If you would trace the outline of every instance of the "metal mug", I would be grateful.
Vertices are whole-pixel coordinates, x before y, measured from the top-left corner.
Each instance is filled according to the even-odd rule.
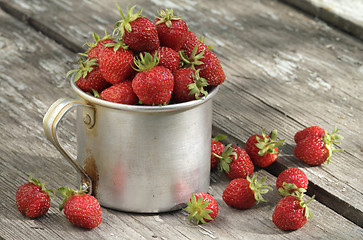
[[[97,198],[102,206],[122,211],[148,213],[166,212],[182,208],[192,193],[208,191],[210,180],[211,132],[212,124],[212,100],[218,91],[218,87],[212,90],[207,97],[189,102],[159,106],[128,105],[109,102],[93,97],[80,90],[71,78],[71,87],[78,95],[80,99],[60,99],[53,103],[45,115],[43,121],[43,125],[46,136],[80,174],[80,180],[86,190]],[[77,160],[73,159],[60,144],[57,135],[57,128],[58,124],[65,114],[73,107],[77,107]]]

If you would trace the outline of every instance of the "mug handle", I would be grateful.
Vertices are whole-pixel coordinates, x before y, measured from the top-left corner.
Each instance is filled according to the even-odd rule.
[[[90,178],[82,166],[66,152],[64,148],[60,145],[57,134],[57,128],[58,124],[64,116],[68,111],[75,107],[80,106],[84,107],[83,119],[84,123],[89,127],[87,128],[92,128],[94,124],[94,109],[91,105],[84,104],[78,100],[62,98],[52,104],[45,115],[43,119],[43,127],[47,138],[57,149],[68,161],[76,170],[81,176],[82,182],[82,189],[85,190],[88,194],[92,194],[92,182]]]

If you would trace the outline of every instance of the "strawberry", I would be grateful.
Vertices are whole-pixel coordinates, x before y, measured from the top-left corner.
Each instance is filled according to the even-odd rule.
[[[277,135],[277,130],[273,130],[269,136],[266,136],[264,128],[262,131],[262,135],[257,134],[250,136],[246,143],[245,148],[250,157],[254,164],[260,167],[266,167],[270,165],[275,162],[278,156],[278,147],[284,144],[284,140],[276,141]]]
[[[141,53],[139,59],[135,59],[136,70],[139,71],[136,75],[132,81],[132,87],[135,93],[143,104],[150,105],[156,105],[167,104],[171,98],[173,90],[174,84],[174,77],[170,70],[162,66],[157,66],[159,59],[156,55],[153,58],[151,54],[146,52],[144,57]]]
[[[188,205],[184,210],[188,212],[189,213],[188,218],[190,220],[194,219],[195,223],[195,224],[204,223],[214,220],[217,216],[219,209],[218,204],[214,198],[210,195],[206,193],[202,192],[198,192],[200,193],[193,194],[191,198],[189,199],[188,200]]]
[[[96,58],[92,58],[90,59],[84,60],[80,58],[78,62],[79,62],[79,66],[78,69],[76,69],[72,70],[67,73],[67,78],[70,74],[75,73],[74,80],[79,88],[84,91],[87,92],[92,92],[92,88],[93,89],[97,91],[101,91],[105,89],[109,84],[103,77]]]
[[[254,165],[246,151],[242,148],[238,146],[231,146],[231,144],[230,144],[226,146],[224,150],[220,156],[214,155],[217,156],[220,160],[219,166],[219,171],[224,171],[227,176],[231,179],[240,178],[245,178],[253,173],[254,169]]]
[[[125,17],[122,12],[119,6],[117,5],[119,11],[122,18],[121,20],[115,23],[114,36],[119,34],[123,41],[131,50],[141,52],[146,51],[151,52],[159,48],[160,44],[159,40],[158,33],[155,26],[152,21],[145,17],[141,15],[142,10],[134,14],[133,11],[136,6],[132,6],[130,10],[127,6],[127,16]]]
[[[303,194],[296,192],[296,195],[287,196],[280,200],[276,206],[272,216],[272,221],[279,229],[284,230],[295,230],[300,228],[306,224],[307,219],[311,217],[311,213],[307,206],[307,204],[316,196],[314,195],[308,202],[304,202],[302,199]]]
[[[100,97],[103,101],[104,100],[112,102],[125,104],[132,105],[137,103],[138,99],[132,88],[132,82],[130,81],[124,81],[110,87],[106,89],[101,92]]]
[[[225,74],[219,61],[217,57],[213,52],[207,51],[203,53],[203,58],[200,58],[200,61],[204,64],[196,64],[195,67],[196,69],[200,69],[200,75],[201,77],[206,79],[209,85],[213,86],[217,86],[223,83],[225,79]]]
[[[308,127],[302,130],[297,132],[294,136],[294,139],[295,143],[301,142],[300,141],[308,136],[310,136],[323,137],[325,134],[325,130],[318,126],[310,126],[312,127]]]
[[[224,135],[217,135],[217,136],[211,139],[211,170],[215,169],[218,166],[219,162],[219,158],[216,156],[220,156],[225,148],[224,144],[220,142],[222,140],[226,138],[226,136]]]
[[[199,99],[203,96],[207,96],[208,92],[203,88],[208,85],[206,79],[199,77],[199,70],[195,71],[194,69],[188,68],[179,68],[174,74],[174,79],[173,100],[176,102],[184,102]]]
[[[186,39],[181,49],[185,54],[188,58],[190,58],[194,49],[196,45],[195,54],[196,55],[204,51],[205,52],[209,51],[209,47],[203,42],[199,40],[195,34],[191,31],[188,31]]]
[[[169,9],[159,11],[159,17],[156,18],[154,22],[157,30],[159,39],[160,41],[160,45],[168,47],[178,52],[186,40],[188,32],[187,24],[183,21],[181,17],[177,17],[173,15],[173,10]]]
[[[54,196],[54,190],[46,189],[45,186],[46,183],[42,183],[37,179],[33,178],[30,174],[29,178],[29,182],[25,183],[18,188],[16,194],[16,202],[18,210],[24,215],[28,217],[35,218],[40,217],[47,213],[50,206],[51,199],[50,194],[51,192]]]
[[[294,149],[294,153],[296,157],[300,159],[306,163],[310,165],[320,165],[325,162],[329,163],[331,158],[334,151],[342,151],[342,149],[335,149],[333,143],[340,143],[338,140],[344,139],[342,135],[336,134],[340,129],[334,128],[333,133],[329,134],[325,131],[324,136],[318,136],[314,133],[310,135],[306,135],[302,140],[298,141]]]
[[[172,49],[167,47],[159,47],[159,48],[151,54],[154,56],[157,54],[159,54],[159,66],[163,66],[167,68],[173,73],[178,69],[180,60],[180,57],[178,53]]]
[[[257,182],[257,173],[253,175],[252,179],[247,176],[247,178],[237,178],[232,180],[227,186],[223,192],[222,197],[225,203],[231,207],[239,209],[247,209],[252,207],[257,200],[257,205],[261,201],[267,202],[263,198],[261,194],[267,193],[269,189],[272,190],[272,188],[267,185],[261,184],[267,179],[264,177]]]
[[[134,58],[132,51],[127,49],[127,47],[121,42],[116,43],[112,42],[113,43],[108,43],[104,45],[104,47],[99,50],[98,54],[99,66],[101,70],[101,73],[105,80],[112,84],[116,84],[122,81],[124,81],[132,74],[133,70],[132,66]]]
[[[308,184],[308,179],[304,172],[298,168],[292,167],[285,170],[280,173],[276,180],[276,187],[282,196],[286,196],[293,193],[293,192],[297,190],[301,192],[305,192],[307,190]]]
[[[97,227],[101,223],[102,219],[102,214],[100,205],[97,199],[89,194],[85,194],[84,190],[75,191],[66,187],[66,188],[62,187],[58,189],[59,193],[65,197],[61,204],[59,208],[61,212],[64,208],[64,214],[68,221],[73,224],[81,227],[91,229]]]
[[[108,43],[115,43],[115,41],[111,38],[110,34],[109,36],[105,30],[105,34],[103,38],[101,39],[98,34],[94,33],[92,33],[93,39],[94,37],[95,42],[92,43],[86,42],[86,44],[89,48],[87,49],[86,54],[89,59],[95,58],[98,59],[98,54],[100,50],[100,49],[104,48],[104,45]],[[83,53],[82,55],[84,55]]]

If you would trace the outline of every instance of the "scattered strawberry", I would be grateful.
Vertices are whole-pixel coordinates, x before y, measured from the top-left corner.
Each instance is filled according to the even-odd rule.
[[[143,104],[150,105],[156,105],[167,104],[171,98],[173,90],[174,84],[174,77],[170,70],[162,66],[157,66],[159,59],[156,55],[153,58],[151,54],[146,52],[144,57],[141,53],[139,59],[135,59],[136,70],[139,72],[134,78],[132,82],[132,87],[135,93]]]
[[[132,51],[128,50],[126,46],[121,42],[116,43],[108,43],[104,45],[104,48],[100,48],[98,54],[99,66],[101,70],[102,75],[105,79],[107,81],[112,84],[116,84],[120,82],[125,81],[133,71],[132,64],[133,64],[134,56]]]
[[[210,195],[206,193],[202,192],[198,192],[200,193],[193,194],[191,198],[189,199],[188,200],[188,206],[183,210],[185,210],[189,213],[188,218],[190,220],[194,219],[195,223],[195,224],[204,223],[214,220],[217,216],[219,209],[218,204],[214,198]]]
[[[316,196],[314,195],[308,202],[304,202],[302,198],[304,194],[295,191],[296,195],[287,196],[280,200],[276,206],[272,216],[272,221],[279,229],[284,230],[295,230],[300,228],[306,224],[307,219],[311,217],[310,211],[306,205]]]
[[[46,183],[42,183],[37,179],[33,178],[30,174],[29,178],[29,182],[22,185],[17,189],[16,196],[16,202],[18,210],[24,215],[28,217],[35,218],[40,217],[47,213],[50,206],[51,199],[49,194],[52,193],[54,196],[54,190],[46,189],[45,186]]]
[[[58,189],[59,193],[65,197],[59,208],[61,212],[64,208],[64,214],[68,221],[73,224],[81,227],[91,229],[97,227],[101,223],[102,219],[102,215],[101,208],[97,199],[89,194],[85,194],[84,190],[77,191],[67,188],[62,187]]]
[[[157,54],[159,54],[159,66],[163,66],[167,68],[173,73],[178,69],[180,60],[180,57],[178,53],[172,49],[167,47],[160,47],[155,51],[154,51],[152,55],[154,56]]]
[[[225,148],[224,144],[220,142],[222,140],[226,138],[226,136],[224,135],[217,135],[217,136],[211,139],[211,170],[215,169],[218,166],[219,162],[219,158],[216,156],[220,156]]]
[[[325,130],[324,136],[317,136],[314,130],[311,135],[307,134],[305,137],[298,141],[294,149],[294,153],[296,157],[297,157],[306,163],[310,165],[320,165],[325,162],[329,163],[331,158],[334,151],[342,151],[342,149],[335,149],[333,143],[341,143],[337,140],[343,139],[343,136],[336,134],[340,129],[335,127],[332,133],[328,134]]]
[[[276,180],[276,187],[281,195],[286,196],[293,193],[293,192],[297,190],[301,192],[305,192],[307,190],[308,184],[308,179],[304,172],[301,170],[297,168],[292,167],[285,170],[280,173]]]
[[[141,52],[145,51],[147,52],[151,52],[159,48],[160,44],[159,40],[158,33],[155,26],[152,21],[145,17],[141,15],[142,10],[134,14],[133,11],[136,6],[131,7],[131,9],[127,8],[127,16],[125,17],[122,12],[119,6],[117,6],[121,15],[123,19],[115,23],[115,36],[119,34],[123,41],[131,50]]]
[[[79,88],[84,91],[87,92],[92,92],[92,88],[93,89],[97,91],[101,91],[105,89],[109,84],[104,78],[101,73],[101,71],[98,65],[97,60],[96,58],[95,58],[84,60],[80,58],[78,62],[79,62],[79,66],[78,69],[76,69],[72,70],[67,73],[67,78],[70,74],[75,73],[74,80]]]
[[[253,175],[252,179],[247,176],[245,180],[245,178],[237,178],[232,180],[227,186],[222,195],[224,202],[231,207],[239,209],[247,209],[252,207],[257,200],[257,205],[260,201],[267,202],[263,198],[261,194],[267,193],[269,189],[272,190],[272,188],[267,185],[261,184],[267,179],[264,177],[257,182],[257,173]]]
[[[173,15],[173,9],[167,9],[159,11],[159,17],[156,18],[154,22],[157,30],[159,39],[160,41],[160,45],[168,47],[178,52],[186,40],[188,32],[187,24],[183,21],[181,17],[177,17]]]
[[[178,103],[182,102],[191,101],[196,99],[200,99],[203,95],[207,97],[208,93],[204,88],[208,85],[205,79],[199,76],[199,70],[195,71],[194,69],[188,68],[179,68],[174,74],[173,100]]]
[[[130,81],[124,81],[110,87],[106,89],[101,92],[100,97],[103,101],[104,100],[112,102],[125,104],[132,105],[137,103],[138,99],[132,88],[132,82]]]
[[[278,156],[278,147],[284,145],[284,140],[276,141],[277,135],[277,130],[272,131],[269,136],[266,136],[264,128],[262,131],[262,135],[257,135],[257,134],[250,136],[246,143],[245,149],[249,155],[254,164],[260,167],[266,167],[270,165],[275,162]]]
[[[227,176],[231,179],[240,178],[245,178],[253,173],[254,169],[254,165],[246,151],[242,148],[237,146],[231,146],[231,144],[230,144],[226,146],[224,150],[220,156],[214,155],[217,156],[220,160],[219,166],[219,171],[224,171]]]
[[[204,64],[196,65],[195,64],[196,69],[200,69],[200,75],[201,77],[206,79],[209,85],[213,86],[217,86],[221,84],[225,81],[225,74],[219,61],[217,57],[213,52],[207,51],[205,52],[204,52],[203,56],[204,57],[199,60]]]
[[[325,130],[318,126],[310,126],[312,127],[308,127],[302,130],[297,132],[294,136],[294,140],[296,144],[305,138],[309,136],[310,137],[314,136],[322,138],[325,134]]]
[[[195,47],[196,47],[195,51],[195,55],[196,55],[204,51],[205,52],[209,51],[209,49],[207,45],[203,42],[199,40],[195,34],[191,31],[188,31],[186,39],[181,49],[185,54],[188,58],[190,58]]]

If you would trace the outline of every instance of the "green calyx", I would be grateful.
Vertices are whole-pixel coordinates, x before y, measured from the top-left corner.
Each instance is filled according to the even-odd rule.
[[[67,186],[65,187],[60,187],[58,190],[58,191],[61,195],[65,197],[59,207],[60,212],[61,211],[65,208],[64,207],[65,204],[72,195],[75,195],[80,194],[78,195],[86,194],[87,189],[82,189],[82,185],[80,188],[80,190],[76,191],[72,189],[71,189]]]
[[[30,182],[40,187],[42,191],[46,192],[46,193],[51,199],[55,199],[54,198],[55,195],[54,190],[50,189],[48,189],[44,186],[49,183],[42,183],[39,179],[39,177],[37,180],[36,175],[36,173],[34,173],[34,179],[30,173],[29,178],[29,182]]]
[[[142,13],[143,9],[136,13],[133,13],[134,10],[136,6],[135,4],[130,10],[128,6],[127,9],[127,16],[125,17],[120,8],[118,4],[116,4],[122,18],[122,19],[116,22],[114,26],[114,28],[113,35],[116,36],[120,34],[120,37],[123,37],[125,33],[125,30],[129,32],[133,31],[132,30],[130,23],[140,17],[141,13]]]
[[[83,78],[85,78],[86,77],[88,73],[92,71],[94,66],[98,66],[97,59],[93,58],[84,60],[84,59],[81,58],[78,60],[79,66],[77,69],[69,70],[71,71],[67,72],[66,76],[67,78],[70,74],[75,73],[74,81],[76,82],[78,80],[82,77]]]
[[[219,142],[225,139],[226,139],[226,135],[218,134],[220,135],[218,135],[213,138],[212,139],[217,142]]]
[[[187,86],[189,90],[190,90],[189,95],[194,95],[196,100],[201,98],[200,96],[201,94],[206,97],[208,94],[208,92],[204,89],[208,84],[207,80],[204,78],[200,77],[199,73],[200,69],[197,69],[193,75],[192,73],[192,75],[194,82],[195,83],[192,83]]]
[[[292,196],[296,197],[297,199],[300,203],[299,203],[301,207],[305,209],[305,213],[304,214],[307,219],[311,218],[311,214],[310,210],[307,205],[309,203],[315,198],[315,195],[313,195],[306,203],[303,199],[304,194],[303,192],[295,191],[294,190],[293,194],[289,194]]]
[[[158,65],[160,57],[160,53],[156,54],[153,57],[150,53],[146,52],[145,53],[145,54],[140,53],[140,57],[137,58],[136,56],[134,59],[134,63],[136,67],[133,69],[139,72],[147,71]]]
[[[211,216],[209,214],[214,211],[211,210],[206,207],[210,204],[209,203],[208,201],[203,202],[203,197],[199,197],[197,201],[195,194],[193,194],[190,200],[189,198],[187,203],[188,205],[184,210],[188,212],[189,213],[188,218],[190,220],[194,219],[196,225],[200,224],[199,223],[199,222],[204,223],[202,224],[206,223],[205,219],[209,220],[213,220]]]
[[[257,173],[255,173],[251,179],[248,175],[246,178],[250,183],[249,188],[254,192],[254,196],[257,202],[257,205],[260,201],[265,202],[267,201],[262,197],[262,194],[264,194],[268,192],[269,190],[273,190],[270,186],[266,185],[263,184],[267,177],[265,177],[261,178],[258,182],[257,177]]]
[[[103,41],[104,40],[108,39],[112,39],[111,36],[112,35],[107,34],[107,30],[105,30],[105,33],[103,37],[101,39],[100,36],[96,33],[92,32],[92,36],[94,40],[94,42],[87,42],[83,45],[87,45],[88,47],[88,48],[85,53],[80,53],[80,55],[85,56],[87,57],[90,50],[91,49],[97,45],[98,43]]]
[[[191,55],[189,56],[191,57],[186,56],[185,52],[182,50],[179,51],[179,56],[180,56],[183,67],[188,68],[194,69],[195,71],[195,65],[200,65],[204,64],[200,59],[204,58],[204,54],[205,52],[204,50],[201,52],[197,54],[198,46],[199,45],[195,45],[195,47],[194,47]]]
[[[279,153],[275,151],[275,148],[283,145],[284,144],[284,140],[281,140],[277,141],[277,131],[276,129],[271,132],[268,138],[265,133],[265,129],[263,129],[262,132],[262,138],[260,138],[257,136],[256,135],[256,139],[258,142],[254,144],[261,150],[258,152],[259,156],[262,156],[266,154],[266,153],[277,154]]]
[[[343,149],[337,149],[334,147],[334,143],[340,143],[339,139],[340,140],[344,139],[344,137],[342,135],[336,134],[340,129],[339,129],[336,127],[334,127],[334,130],[329,134],[325,129],[325,134],[323,138],[322,137],[323,142],[324,140],[325,146],[328,150],[329,154],[327,159],[327,163],[328,165],[331,159],[333,151],[343,151]]]
[[[180,20],[183,18],[180,16],[174,16],[173,13],[173,9],[167,9],[165,10],[160,10],[160,12],[158,12],[159,16],[159,17],[156,18],[160,19],[154,24],[157,25],[163,23],[165,23],[167,27],[172,28],[172,20]]]
[[[282,188],[279,188],[278,191],[281,195],[285,197],[286,196],[293,195],[296,191],[301,193],[305,193],[306,191],[306,189],[304,188],[298,188],[295,184],[283,182]]]
[[[103,46],[108,47],[114,48],[113,49],[115,53],[118,49],[122,48],[123,49],[128,49],[128,46],[123,42],[122,38],[119,38],[117,42],[110,42],[112,43],[103,44]]]
[[[229,173],[230,169],[229,165],[233,160],[233,156],[236,160],[237,158],[237,154],[232,147],[232,145],[231,144],[227,145],[221,155],[218,155],[214,153],[212,154],[221,160],[219,160],[218,168],[219,172],[224,171],[228,173]]]

